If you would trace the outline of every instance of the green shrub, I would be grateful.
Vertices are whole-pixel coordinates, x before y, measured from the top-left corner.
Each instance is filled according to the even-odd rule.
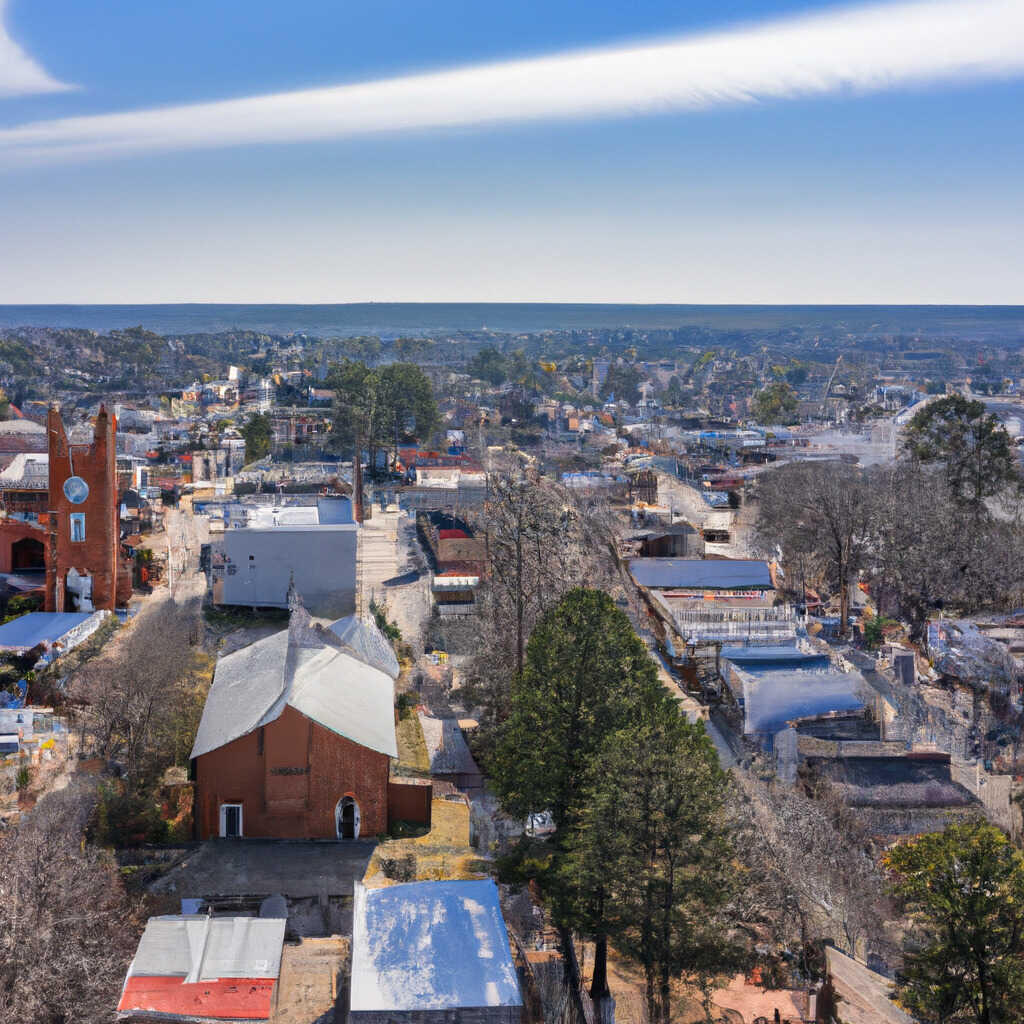
[[[387,611],[386,606],[380,605],[371,600],[370,610],[378,627],[385,636],[393,643],[401,640],[402,636],[400,628],[394,623],[387,620]]]
[[[400,717],[406,717],[410,710],[415,708],[419,701],[418,696],[414,693],[406,691],[398,694],[395,705]]]
[[[99,845],[120,848],[165,842],[169,836],[168,824],[163,818],[160,805],[154,797],[127,791],[121,782],[108,782],[100,785],[97,803],[91,829],[91,839]]]
[[[876,614],[874,617],[865,619],[863,626],[863,634],[865,645],[869,650],[875,650],[880,647],[884,639],[884,630],[887,626],[894,625],[893,621]]]
[[[38,595],[28,594],[30,595],[18,595],[10,598],[6,606],[4,621],[5,623],[28,613],[41,610],[43,605],[43,598]]]
[[[397,882],[410,882],[415,880],[416,874],[416,858],[411,852],[394,857],[381,857],[381,868],[386,877]]]

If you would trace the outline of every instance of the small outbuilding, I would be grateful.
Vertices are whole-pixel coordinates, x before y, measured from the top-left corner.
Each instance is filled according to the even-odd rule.
[[[370,890],[357,883],[355,891],[349,1024],[521,1024],[523,1005],[497,889],[492,880],[421,882]]]
[[[21,655],[37,649],[47,655],[53,657],[67,652],[90,637],[112,613],[106,610],[93,612],[31,612],[20,616],[0,626],[0,651]]]
[[[286,922],[284,918],[214,917],[199,915],[175,915],[150,918],[127,975],[117,1011],[118,1022],[160,1022],[269,1021],[276,1005]]]

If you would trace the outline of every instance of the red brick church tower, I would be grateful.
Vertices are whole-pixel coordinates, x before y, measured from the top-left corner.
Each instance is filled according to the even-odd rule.
[[[121,559],[116,464],[116,419],[101,405],[95,424],[92,444],[70,444],[59,411],[52,405],[48,411],[49,497],[46,530],[46,612],[109,610],[126,603],[131,594],[130,568]]]

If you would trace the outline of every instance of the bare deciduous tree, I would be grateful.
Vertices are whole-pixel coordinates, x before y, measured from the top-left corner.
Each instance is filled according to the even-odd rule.
[[[105,759],[122,762],[125,782],[133,790],[148,784],[170,764],[187,756],[202,701],[197,702],[195,653],[192,643],[196,635],[196,617],[192,611],[169,600],[132,623],[102,655],[85,664],[70,684],[70,697],[78,704],[82,723],[95,751]]]
[[[111,1020],[125,972],[142,927],[137,910],[126,895],[114,861],[107,852],[83,842],[83,831],[95,798],[86,784],[74,784],[45,798],[18,826],[0,834],[0,1021],[36,1021],[40,1024],[97,1024]]]
[[[913,640],[922,640],[928,618],[939,608],[955,609],[968,614],[985,609],[1011,608],[1018,605],[1024,585],[1024,565],[1021,528],[1014,520],[990,514],[984,507],[963,506],[941,471],[928,471],[915,461],[905,460],[893,466],[874,470],[871,476],[874,501],[870,564],[879,597],[891,613],[898,614],[908,622]]]
[[[881,942],[886,911],[886,888],[873,844],[855,815],[824,787],[812,798],[798,788],[764,783],[742,772],[737,778],[743,802],[737,813],[746,823],[744,840],[745,860],[751,870],[751,884],[746,893],[746,917],[769,921],[779,942],[806,950],[809,943],[825,936],[853,955],[862,955],[864,943],[870,938],[875,946]]]
[[[800,463],[784,467],[759,479],[758,494],[759,507],[755,533],[756,544],[768,555],[780,550],[791,579],[799,579],[806,573],[822,577],[832,586],[839,599],[841,637],[846,635],[850,588],[864,563],[871,537],[873,506],[871,485],[863,471],[840,462]]]
[[[491,476],[488,484],[489,498],[479,519],[479,527],[487,536],[489,576],[480,596],[477,652],[467,673],[467,684],[489,715],[500,717],[507,703],[509,683],[523,669],[525,645],[537,620],[576,585],[600,586],[611,578],[612,568],[608,527],[602,506],[578,501],[572,493],[550,480],[505,474]]]

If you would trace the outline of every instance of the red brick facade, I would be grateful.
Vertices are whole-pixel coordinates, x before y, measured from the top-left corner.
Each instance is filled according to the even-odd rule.
[[[131,569],[121,564],[116,459],[116,420],[101,406],[95,425],[93,443],[84,445],[70,445],[59,412],[53,407],[49,409],[47,428],[49,459],[49,506],[47,514],[46,566],[47,570],[45,611],[55,612],[74,610],[66,588],[69,569],[92,578],[92,608],[111,610],[126,603],[131,595]],[[63,492],[64,483],[71,475],[80,477],[88,483],[89,493],[85,502],[76,505],[68,501]],[[72,514],[84,515],[85,540],[72,540]]]
[[[220,808],[222,804],[242,804],[242,836],[276,838],[337,839],[336,809],[342,797],[353,797],[360,811],[360,837],[374,837],[388,829],[388,794],[389,758],[335,734],[288,705],[279,718],[262,728],[198,757],[195,762],[197,794],[196,826],[199,839],[215,838],[220,832]]]
[[[38,569],[44,557],[44,545],[46,537],[43,527],[35,523],[12,519],[2,519],[0,523],[0,573],[15,573],[21,571]]]

